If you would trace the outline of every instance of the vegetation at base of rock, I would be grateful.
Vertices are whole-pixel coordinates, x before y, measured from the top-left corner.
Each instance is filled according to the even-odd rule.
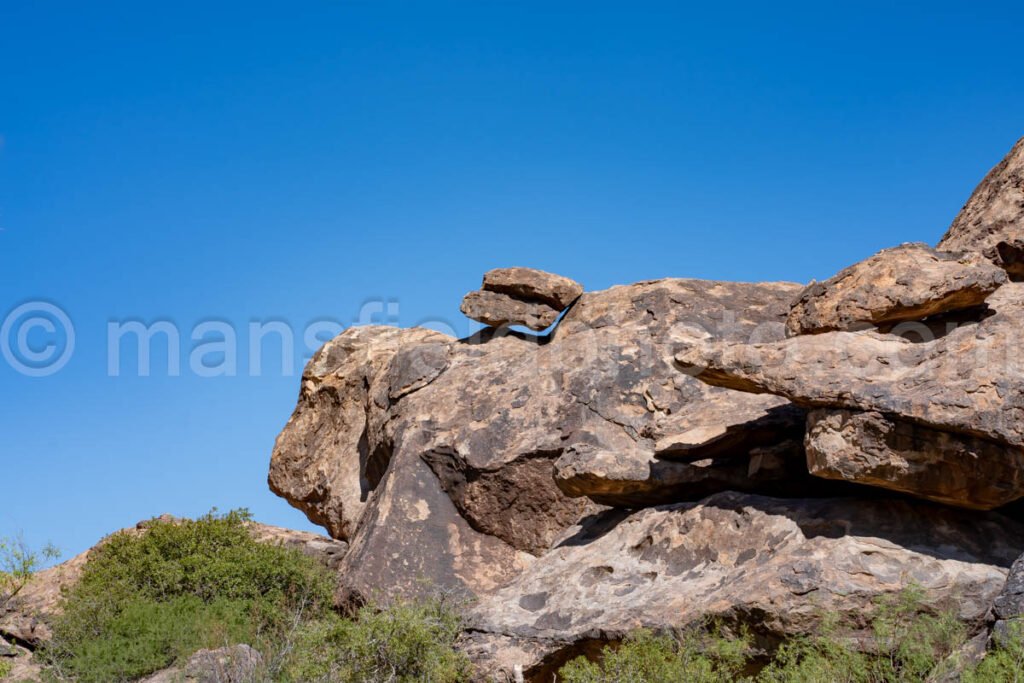
[[[987,654],[981,662],[967,671],[961,679],[962,683],[1021,683],[1024,679],[1024,625],[1019,622],[1013,622],[1008,625],[1007,633],[1003,637],[998,639],[998,646]]]
[[[452,646],[463,625],[458,611],[450,601],[441,599],[394,603],[387,609],[362,608],[351,620],[332,611],[333,574],[315,560],[294,549],[256,542],[248,528],[249,514],[243,510],[220,515],[215,511],[197,520],[152,521],[142,533],[120,531],[92,551],[77,583],[63,596],[63,613],[54,620],[52,641],[39,651],[49,680],[104,683],[135,680],[187,660],[197,650],[246,643],[260,651],[264,664],[257,681],[364,683],[371,681],[457,683],[469,680],[469,661]]]
[[[1002,645],[971,666],[960,652],[967,640],[967,630],[951,610],[933,614],[926,611],[921,603],[922,593],[914,587],[879,601],[872,623],[873,642],[869,648],[859,648],[842,636],[840,624],[834,617],[825,619],[818,635],[792,639],[778,648],[771,661],[756,674],[743,675],[755,650],[753,640],[745,635],[727,636],[717,629],[701,629],[678,634],[656,634],[647,630],[638,630],[617,647],[606,647],[599,662],[579,658],[565,665],[558,676],[565,683],[613,683],[626,680],[639,683],[746,681],[752,683],[908,683],[938,680],[962,680],[967,683],[1024,681],[1024,629],[1014,626]],[[870,648],[872,655],[860,650]]]
[[[41,653],[54,679],[99,683],[132,680],[170,665],[198,649],[247,642],[260,649],[271,649],[299,622],[304,623],[329,615],[333,585],[331,573],[296,550],[256,542],[246,527],[249,514],[242,510],[219,515],[214,511],[200,519],[152,523],[145,533],[119,532],[93,551],[77,584],[63,598],[63,613],[55,622],[53,640]]]
[[[353,620],[339,618],[318,622],[305,629],[295,641],[293,661],[285,668],[283,680],[306,683],[323,682],[359,683],[371,681],[394,683],[411,683],[421,681],[433,683],[459,683],[470,680],[470,665],[467,657],[454,649],[453,645],[464,625],[458,611],[448,600],[431,599],[417,602],[397,602],[384,611],[364,606]]]
[[[10,675],[12,668],[12,664],[9,662],[0,659],[0,681]]]

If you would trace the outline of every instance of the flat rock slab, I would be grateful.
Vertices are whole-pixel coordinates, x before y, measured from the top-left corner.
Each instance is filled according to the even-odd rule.
[[[514,267],[494,269],[484,274],[482,290],[500,293],[525,301],[542,303],[561,311],[566,308],[583,293],[583,285],[566,277],[531,268]]]
[[[938,245],[939,249],[945,251],[973,251],[981,254],[1006,270],[1015,280],[1024,277],[1024,137],[1014,145],[1007,156],[990,172],[976,189]]]
[[[972,436],[939,431],[875,412],[819,409],[809,413],[806,444],[808,470],[813,475],[885,488],[950,505],[976,509],[994,509],[1024,496],[1024,449],[1000,444]]]
[[[868,629],[865,618],[875,607],[873,600],[916,583],[924,592],[926,605],[955,608],[964,621],[981,620],[1004,585],[1008,570],[1024,543],[1024,528],[998,514],[963,511],[904,500],[846,499],[787,500],[724,492],[697,503],[649,508],[625,517],[607,512],[541,558],[512,583],[484,599],[471,612],[471,630],[462,646],[479,662],[484,674],[499,677],[522,665],[528,681],[550,681],[550,672],[568,658],[641,627],[683,628],[710,616],[747,625],[755,635],[773,639],[814,632],[824,614],[834,615],[853,628]]]
[[[468,317],[489,326],[498,327],[509,325],[520,325],[536,331],[545,330],[553,324],[561,313],[561,309],[556,309],[545,303],[534,301],[525,301],[503,293],[483,290],[469,292],[463,299],[459,310]]]
[[[777,394],[809,408],[842,408],[891,414],[935,429],[982,437],[1005,445],[1024,446],[1024,354],[1020,354],[1020,336],[1024,326],[1024,283],[1011,282],[998,289],[987,302],[992,314],[974,323],[962,324],[943,337],[924,343],[912,343],[899,337],[871,332],[834,332],[794,337],[780,342],[748,344],[679,336],[681,351],[675,355],[679,369],[712,385],[752,392]]]
[[[828,280],[810,285],[797,300],[787,320],[787,334],[791,336],[838,330],[854,330],[918,319],[981,305],[987,297],[1007,280],[1006,273],[977,253],[954,254],[939,252],[924,244],[914,243],[887,249],[842,271]]]

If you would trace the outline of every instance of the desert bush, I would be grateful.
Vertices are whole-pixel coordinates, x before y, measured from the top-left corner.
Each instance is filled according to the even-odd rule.
[[[951,610],[930,615],[923,607],[923,592],[915,585],[891,596],[884,596],[877,601],[877,610],[870,626],[874,641],[871,655],[863,652],[840,634],[839,625],[834,616],[825,618],[816,636],[808,638],[794,638],[780,647],[770,665],[762,671],[759,680],[771,683],[895,683],[923,681],[951,672],[957,664],[956,652],[966,641],[966,629]]]
[[[742,680],[741,673],[746,663],[750,648],[747,637],[727,638],[714,629],[709,631],[691,630],[680,636],[669,634],[659,634],[642,629],[632,633],[618,648],[605,648],[601,662],[593,662],[581,657],[570,662],[559,672],[560,680],[566,683],[619,683],[626,680],[635,683],[675,683],[681,681],[692,683],[716,683]]]
[[[950,610],[933,615],[924,608],[921,589],[911,587],[901,592],[878,600],[870,631],[873,639],[870,655],[844,636],[836,616],[824,616],[817,635],[790,639],[777,650],[768,664],[750,678],[742,677],[753,649],[747,637],[726,637],[717,629],[699,629],[680,636],[638,631],[617,648],[606,647],[599,662],[577,659],[565,666],[559,675],[567,683],[610,683],[627,680],[637,683],[666,683],[673,681],[718,682],[722,681],[755,680],[759,683],[906,683],[936,680],[948,674],[953,675],[958,665],[957,652],[966,640],[966,629]],[[1020,651],[1007,650],[1004,660],[995,659],[988,665],[992,669],[1009,666],[1015,655],[1024,655],[1023,646]]]
[[[462,622],[457,605],[443,599],[430,599],[421,601],[396,602],[382,611],[369,606],[363,608],[351,619],[338,618],[322,620],[308,625],[297,637],[290,662],[284,668],[282,680],[306,683],[458,683],[471,680],[468,658],[454,649],[454,643],[462,628]]]
[[[63,597],[63,613],[54,623],[52,643],[41,653],[53,678],[101,683],[131,680],[171,665],[200,648],[246,643],[265,651],[271,650],[295,627],[295,623],[321,619],[330,612],[332,576],[314,560],[293,549],[255,542],[247,528],[248,512],[238,510],[219,516],[215,511],[195,521],[155,522],[142,534],[120,532],[93,550],[76,585]]]

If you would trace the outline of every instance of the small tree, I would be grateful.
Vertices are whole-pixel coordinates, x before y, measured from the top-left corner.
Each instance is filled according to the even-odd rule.
[[[52,545],[48,543],[39,553],[31,550],[22,537],[11,539],[0,538],[0,611],[7,606],[25,586],[43,561],[57,559],[61,553]]]

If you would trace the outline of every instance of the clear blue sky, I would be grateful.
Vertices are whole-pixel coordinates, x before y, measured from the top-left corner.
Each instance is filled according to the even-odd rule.
[[[0,318],[25,302],[48,301],[65,310],[75,326],[75,353],[61,371],[47,377],[24,377],[0,359],[0,536],[22,530],[31,542],[53,541],[70,556],[115,529],[163,511],[185,516],[246,505],[263,521],[308,529],[304,517],[268,492],[265,481],[271,444],[295,404],[303,346],[297,344],[292,377],[265,366],[261,377],[248,377],[244,347],[237,377],[196,378],[184,357],[181,377],[168,377],[162,360],[154,361],[153,377],[108,376],[106,327],[110,320],[173,320],[185,338],[200,321],[284,320],[298,328],[324,316],[351,323],[365,301],[376,297],[398,302],[400,325],[443,318],[464,334],[472,328],[458,313],[459,298],[492,266],[529,265],[575,277],[591,289],[663,276],[746,280],[823,278],[883,247],[906,241],[936,242],[977,181],[1024,132],[1024,5],[1018,2],[696,3],[656,2],[340,2],[116,3],[3,2],[0,16]],[[37,352],[47,345],[46,329],[28,335]]]

